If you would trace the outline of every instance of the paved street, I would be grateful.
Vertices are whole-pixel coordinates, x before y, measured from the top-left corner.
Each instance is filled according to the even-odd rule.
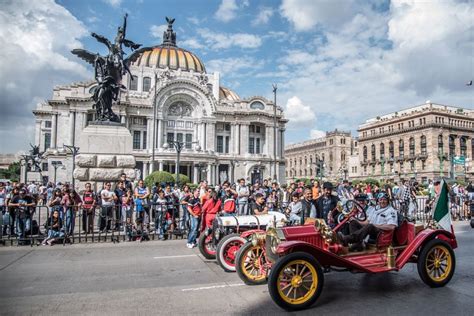
[[[205,314],[209,315],[232,314],[280,314],[284,313],[270,300],[266,285],[250,287],[243,284],[235,273],[226,273],[213,261],[204,260],[197,249],[190,250],[185,247],[185,240],[160,242],[103,244],[43,247],[16,247],[0,249],[0,315],[19,314],[70,314],[105,314],[109,315],[128,314]],[[377,275],[334,273],[326,274],[324,290],[317,304],[310,310],[301,313],[377,315],[471,315],[474,310],[474,232],[467,223],[456,224],[459,247],[456,251],[457,261],[456,273],[448,287],[434,290],[424,285],[418,275],[415,265],[410,265],[400,272]]]

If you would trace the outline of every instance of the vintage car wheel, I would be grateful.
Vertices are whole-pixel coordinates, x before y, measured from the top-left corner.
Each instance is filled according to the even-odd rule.
[[[246,242],[240,249],[237,253],[236,257],[236,261],[235,267],[238,275],[243,282],[248,285],[257,285],[266,283],[266,261],[264,252],[260,245],[255,246],[250,242]]]
[[[240,238],[240,234],[231,234],[224,237],[219,243],[217,247],[217,252],[216,256],[219,264],[226,272],[234,272],[236,271],[235,267],[236,257],[237,252],[246,241],[247,240],[241,237]]]
[[[307,253],[301,252],[295,252],[280,258],[272,268],[268,282],[268,288],[273,301],[282,308],[289,311],[299,310],[307,308],[314,304],[320,295],[322,291],[324,280],[323,272],[321,267],[314,257]]]
[[[433,239],[426,243],[422,249],[419,256],[417,265],[419,274],[424,283],[425,283],[431,287],[441,287],[447,284],[451,279],[454,273],[456,260],[454,252],[451,246],[445,241],[438,239]]]
[[[207,236],[205,235],[207,234],[202,233],[199,238],[198,243],[199,249],[202,255],[207,259],[211,260],[216,258],[216,248],[213,242],[212,234]]]

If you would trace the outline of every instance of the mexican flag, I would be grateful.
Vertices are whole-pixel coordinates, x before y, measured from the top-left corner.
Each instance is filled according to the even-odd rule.
[[[448,195],[449,193],[448,188],[446,183],[443,178],[440,184],[441,188],[437,201],[435,203],[433,210],[433,218],[438,224],[441,228],[448,231],[452,231],[451,215],[449,209]]]

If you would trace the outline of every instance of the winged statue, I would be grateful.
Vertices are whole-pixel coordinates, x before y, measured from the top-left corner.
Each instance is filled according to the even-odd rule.
[[[141,53],[152,49],[148,47],[140,48],[142,44],[137,44],[125,37],[126,35],[127,14],[125,14],[123,25],[118,27],[117,34],[113,42],[101,35],[94,33],[90,33],[98,42],[104,44],[108,50],[107,56],[102,56],[97,53],[93,53],[84,49],[74,49],[70,52],[93,66],[95,71],[95,78],[98,84],[93,95],[93,99],[95,102],[93,106],[96,110],[97,114],[97,119],[101,121],[119,121],[119,117],[112,111],[112,103],[119,102],[121,90],[126,88],[121,82],[124,74],[129,73],[133,81],[129,66],[131,63],[137,60]],[[122,45],[132,50],[132,52],[127,58],[123,58],[126,54],[123,50]]]

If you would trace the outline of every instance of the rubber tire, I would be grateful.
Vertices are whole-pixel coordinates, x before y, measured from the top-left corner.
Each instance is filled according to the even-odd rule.
[[[205,245],[205,241],[208,236],[205,235],[207,234],[202,233],[199,238],[198,241],[198,247],[200,251],[200,252],[205,258],[209,260],[213,260],[216,259],[216,254],[213,254],[206,251]]]
[[[470,224],[471,228],[474,228],[474,218],[470,220]]]
[[[248,278],[247,277],[243,271],[241,267],[241,261],[244,253],[248,252],[249,249],[253,246],[251,242],[247,242],[240,248],[236,255],[236,261],[235,268],[236,266],[236,271],[239,277],[245,284],[250,285],[259,285],[264,284],[268,281],[267,280],[266,276],[260,280],[259,281],[255,281]]]
[[[324,283],[324,274],[320,264],[318,262],[313,256],[307,253],[303,252],[294,252],[280,258],[273,266],[271,270],[270,274],[268,278],[268,289],[271,297],[274,302],[280,307],[288,311],[296,311],[305,309],[310,307],[314,304],[321,294]],[[318,283],[314,295],[307,301],[302,304],[297,305],[293,305],[286,302],[281,298],[278,292],[278,277],[282,268],[286,267],[286,264],[294,260],[305,260],[314,266],[317,274],[318,279]]]
[[[433,288],[445,286],[451,279],[455,271],[456,261],[454,252],[451,246],[446,241],[438,239],[434,239],[427,242],[422,248],[420,254],[418,258],[417,266],[420,277],[424,283]],[[452,258],[452,268],[447,278],[441,282],[437,282],[432,280],[429,276],[425,268],[425,262],[427,258],[428,253],[435,245],[441,245],[447,248]]]
[[[241,237],[240,238],[240,234],[232,234],[228,235],[221,239],[217,246],[216,257],[217,261],[222,268],[227,272],[236,272],[235,265],[236,260],[235,259],[234,266],[231,266],[226,263],[224,259],[223,253],[223,249],[227,244],[228,246],[229,242],[237,240],[241,241],[242,245],[247,241],[247,240]]]

